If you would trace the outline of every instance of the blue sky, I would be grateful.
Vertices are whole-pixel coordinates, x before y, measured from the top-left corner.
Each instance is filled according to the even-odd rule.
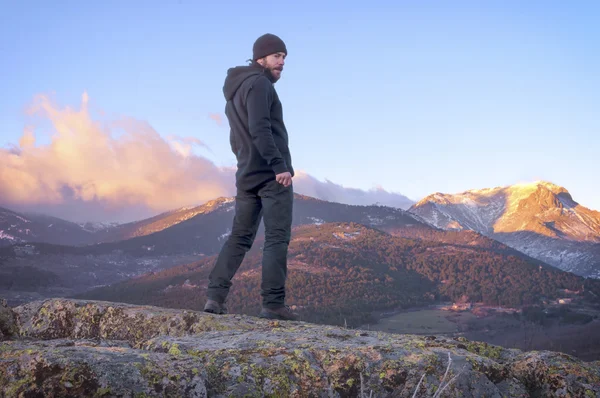
[[[235,164],[228,142],[228,128],[209,118],[210,113],[223,113],[222,85],[227,68],[244,63],[251,55],[252,42],[264,32],[276,33],[287,43],[289,54],[283,76],[276,86],[283,103],[295,167],[321,180],[327,179],[347,187],[369,189],[377,185],[417,200],[436,191],[449,193],[544,179],[566,187],[581,204],[600,211],[600,189],[596,157],[600,150],[600,3],[596,1],[411,1],[332,2],[244,1],[111,1],[83,2],[3,1],[0,22],[0,147],[17,144],[28,121],[24,111],[37,93],[51,94],[61,106],[79,107],[83,91],[89,95],[91,106],[110,115],[125,115],[146,121],[162,135],[195,136],[211,149],[197,148],[195,152],[224,167]],[[49,142],[38,136],[37,145]]]

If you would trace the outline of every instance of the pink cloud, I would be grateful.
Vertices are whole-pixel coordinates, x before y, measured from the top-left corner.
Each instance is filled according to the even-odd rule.
[[[84,92],[79,110],[57,106],[46,95],[38,95],[28,113],[32,116],[40,116],[48,119],[54,128],[50,144],[36,146],[35,130],[31,125],[25,128],[17,150],[0,149],[0,196],[4,205],[29,209],[43,207],[61,214],[73,207],[85,209],[88,213],[80,215],[88,220],[104,220],[118,215],[122,218],[127,218],[128,208],[136,207],[135,215],[152,214],[169,209],[203,202],[222,195],[227,196],[233,194],[234,170],[218,167],[206,158],[191,154],[192,145],[206,146],[195,137],[170,137],[166,139],[159,135],[148,123],[130,118],[123,118],[103,124],[92,119],[88,110],[88,95]],[[113,137],[115,131],[124,132],[117,138]]]
[[[105,121],[94,120],[88,109],[89,96],[84,92],[78,109],[57,106],[47,95],[37,95],[26,113],[33,119],[47,121],[53,126],[49,144],[40,144],[36,138],[36,124],[25,125],[19,144],[6,149],[0,148],[0,205],[19,211],[41,212],[74,221],[132,221],[184,206],[198,205],[218,197],[235,195],[235,168],[219,167],[209,160],[192,152],[194,145],[211,150],[197,137],[162,136],[147,122],[127,117]],[[345,187],[328,181],[322,182],[299,170],[294,180],[296,192],[326,200],[352,204],[367,204],[380,203],[404,208],[410,205],[407,197],[378,188],[368,191]],[[211,118],[218,123],[223,121],[219,114],[212,114]]]
[[[210,113],[209,116],[210,119],[214,120],[217,124],[217,125],[222,126],[224,122],[223,116],[221,114],[217,113]]]

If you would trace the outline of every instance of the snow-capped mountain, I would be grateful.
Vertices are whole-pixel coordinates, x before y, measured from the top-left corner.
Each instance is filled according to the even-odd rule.
[[[600,212],[589,209],[576,202],[565,188],[545,181],[539,181],[533,183],[467,191],[455,194],[436,193],[428,196],[413,205],[408,211],[418,215],[436,227],[446,229],[470,229],[490,237],[527,254],[564,270],[585,276],[600,277]]]

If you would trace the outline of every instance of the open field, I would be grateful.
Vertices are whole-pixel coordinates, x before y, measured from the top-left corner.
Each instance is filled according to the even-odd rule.
[[[365,326],[372,330],[382,331],[403,334],[453,334],[461,331],[475,316],[469,312],[457,313],[450,313],[446,311],[438,309],[423,309],[417,310],[401,312],[391,316],[382,318],[377,324]]]
[[[423,308],[401,311],[381,317],[377,324],[361,325],[361,329],[367,329],[402,334],[413,334],[463,336],[471,340],[481,341],[509,348],[516,348],[524,350],[550,350],[563,352],[577,357],[585,361],[600,360],[600,325],[600,320],[597,315],[594,320],[569,323],[559,320],[551,320],[541,324],[525,320],[518,314],[495,313],[485,316],[478,317],[469,311],[455,312],[447,311],[436,308]]]

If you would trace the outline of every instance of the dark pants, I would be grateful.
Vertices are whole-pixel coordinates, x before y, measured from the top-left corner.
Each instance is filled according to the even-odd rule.
[[[285,285],[287,274],[287,255],[291,232],[293,200],[293,186],[285,187],[276,181],[272,180],[252,191],[238,190],[236,197],[235,212],[231,234],[223,246],[213,269],[210,274],[207,294],[208,298],[224,304],[232,283],[231,281],[243,260],[246,253],[252,246],[262,217],[265,229],[265,241],[263,250],[261,295],[263,299],[263,306],[267,308],[276,308],[284,306],[285,298]]]

